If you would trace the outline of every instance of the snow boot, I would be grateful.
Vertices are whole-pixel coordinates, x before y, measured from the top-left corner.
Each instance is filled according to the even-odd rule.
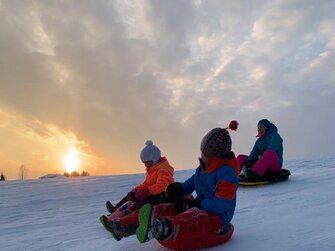
[[[171,223],[167,220],[163,218],[159,219],[155,219],[154,214],[154,210],[153,206],[149,204],[144,204],[146,205],[142,206],[139,212],[139,226],[136,231],[136,236],[140,243],[143,243],[148,241],[153,238],[155,238],[159,240],[163,240],[170,236],[172,229]]]
[[[262,176],[261,177],[256,174],[250,167],[243,166],[243,170],[242,168],[245,178],[248,180],[257,182],[266,181],[268,180],[268,178],[265,174]]]
[[[116,226],[118,225],[113,221],[109,221],[107,216],[103,215],[99,218],[99,219],[102,224],[105,228],[105,229],[111,233],[114,239],[118,241],[122,239],[123,238],[122,231],[117,227],[121,225]]]

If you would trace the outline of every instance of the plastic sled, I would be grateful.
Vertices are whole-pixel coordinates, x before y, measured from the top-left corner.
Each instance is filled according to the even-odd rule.
[[[266,175],[268,176],[263,177],[258,180],[246,179],[244,175],[242,174],[239,175],[239,184],[242,186],[256,186],[269,184],[279,182],[288,180],[288,179],[291,174],[289,170],[285,169],[281,169],[281,172],[278,174]]]
[[[219,235],[211,234],[204,234],[203,237],[204,238],[192,239],[192,237],[189,239],[181,239],[175,238],[177,239],[158,240],[159,243],[163,246],[170,249],[179,250],[194,250],[216,246],[226,242],[231,239],[232,236],[234,231],[234,226],[230,223],[227,230],[223,233]]]

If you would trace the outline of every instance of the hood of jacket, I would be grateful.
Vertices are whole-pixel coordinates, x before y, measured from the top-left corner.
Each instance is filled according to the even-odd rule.
[[[200,160],[200,165],[202,169],[202,171],[209,173],[211,173],[218,169],[219,168],[225,165],[228,165],[232,167],[237,174],[238,174],[239,169],[239,165],[236,158],[234,153],[232,152],[230,153],[232,153],[230,158],[225,159],[221,159],[214,157],[209,157],[205,166],[204,167],[204,163],[201,161]]]
[[[171,166],[166,158],[167,157],[162,157],[156,164],[150,167],[146,168],[147,173],[150,174],[151,174],[159,170],[163,169],[167,171],[172,174],[173,174],[174,170],[172,166]]]

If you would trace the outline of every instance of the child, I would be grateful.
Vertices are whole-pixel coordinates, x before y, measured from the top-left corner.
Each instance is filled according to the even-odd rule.
[[[200,148],[201,152],[200,165],[196,170],[194,175],[182,183],[177,182],[169,185],[166,190],[167,196],[175,204],[169,203],[161,204],[154,207],[151,205],[145,205],[140,209],[139,216],[139,226],[136,231],[137,238],[142,243],[155,237],[164,247],[183,249],[194,249],[213,246],[223,242],[220,236],[227,232],[232,226],[230,223],[234,214],[236,202],[236,193],[238,185],[238,181],[237,174],[239,166],[234,154],[231,150],[231,139],[227,129],[215,128],[206,134],[202,140]],[[190,196],[194,190],[198,194],[194,200],[184,196]]]
[[[150,204],[155,205],[167,202],[167,198],[165,192],[167,185],[174,182],[173,174],[174,170],[165,157],[161,157],[161,153],[158,147],[154,145],[151,140],[146,140],[146,145],[141,152],[140,157],[146,168],[146,177],[144,181],[129,192],[120,202],[113,206],[111,202],[107,201],[106,204],[107,209],[110,213],[114,213],[119,208],[127,202],[132,200],[136,206],[132,206],[131,211],[127,211],[127,215],[139,208],[144,204]],[[123,235],[113,232],[112,228],[111,228],[113,221],[106,216],[101,216],[100,220],[107,230],[111,232],[116,240],[122,239]],[[137,225],[134,226],[130,230],[125,232],[124,235],[127,236],[135,233]],[[118,219],[114,220],[118,222]]]
[[[248,156],[242,154],[237,157],[241,170],[244,165],[244,174],[248,179],[255,180],[262,180],[264,174],[269,173],[280,173],[282,165],[283,159],[283,141],[281,137],[278,132],[277,127],[267,119],[263,119],[258,122],[257,126],[258,130],[257,140],[252,150]]]

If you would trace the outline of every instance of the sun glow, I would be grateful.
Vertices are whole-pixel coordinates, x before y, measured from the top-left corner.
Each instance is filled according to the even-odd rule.
[[[71,148],[65,157],[64,156],[64,160],[66,171],[66,172],[70,173],[76,171],[77,168],[79,164],[79,160],[76,153],[77,152],[76,149],[72,148],[72,150]]]

